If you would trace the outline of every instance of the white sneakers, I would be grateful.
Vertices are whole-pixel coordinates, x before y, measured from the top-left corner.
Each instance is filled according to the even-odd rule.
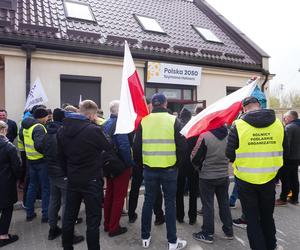
[[[177,250],[184,249],[187,245],[187,241],[179,239],[177,239],[177,242],[173,244],[174,243],[168,243],[168,250]],[[147,239],[142,239],[142,244],[143,248],[149,248],[151,241],[151,236]]]
[[[143,248],[149,248],[151,240],[151,236],[147,239],[142,239],[142,244]]]
[[[177,242],[173,244],[172,243],[168,243],[168,250],[177,250],[184,249],[187,245],[187,241],[185,240],[177,239]]]

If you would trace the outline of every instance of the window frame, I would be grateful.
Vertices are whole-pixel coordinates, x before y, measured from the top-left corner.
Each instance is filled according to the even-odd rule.
[[[8,10],[16,11],[17,9],[17,0],[7,0],[3,2],[0,1],[0,8]],[[7,6],[7,4],[9,5],[10,3],[10,6]]]
[[[87,3],[80,2],[75,0],[64,0],[64,10],[66,18],[69,19],[81,21],[88,22],[97,23],[95,16],[92,10],[90,5]],[[90,14],[92,18],[92,20],[88,19],[81,18],[77,17],[69,16],[67,5],[67,3],[72,3],[80,5],[87,6],[89,10]]]
[[[149,16],[137,14],[133,14],[134,17],[138,23],[142,28],[144,31],[148,32],[152,32],[158,34],[167,35],[167,34],[161,26],[161,24],[154,18]],[[161,28],[162,32],[153,30],[146,29],[146,28],[143,24],[141,20],[140,21],[139,17],[143,17],[152,19],[156,21],[160,28]]]
[[[155,89],[155,93],[158,93],[158,89],[174,89],[179,90],[181,91],[180,98],[181,99],[169,99],[167,100],[171,102],[186,103],[191,103],[196,101],[197,99],[197,90],[196,86],[190,85],[180,85],[158,83],[146,83],[145,86],[145,95],[147,98],[147,88],[150,88]],[[191,90],[192,92],[192,99],[184,99],[184,90]]]

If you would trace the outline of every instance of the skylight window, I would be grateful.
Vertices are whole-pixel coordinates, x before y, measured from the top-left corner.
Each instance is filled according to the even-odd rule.
[[[208,29],[195,26],[193,26],[198,33],[207,41],[221,43],[223,43],[212,31]]]
[[[149,31],[161,33],[165,33],[165,32],[161,27],[157,21],[153,18],[144,16],[136,15],[135,16],[140,24],[143,28],[144,30]]]
[[[84,3],[72,1],[65,1],[65,8],[67,17],[72,18],[81,19],[90,21],[94,21],[95,20],[93,14],[89,5]]]

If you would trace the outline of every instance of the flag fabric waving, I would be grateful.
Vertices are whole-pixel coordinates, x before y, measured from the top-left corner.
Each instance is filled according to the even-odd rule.
[[[25,110],[30,110],[33,106],[37,105],[44,104],[47,102],[48,102],[48,98],[46,94],[39,78],[38,77],[32,86],[27,97],[27,98],[24,111]]]
[[[120,100],[119,110],[118,115],[115,134],[124,134],[132,132],[133,130],[137,128],[142,118],[149,113],[146,102],[143,89],[130,51],[127,41],[125,41],[125,47],[123,67],[122,80]]]
[[[236,91],[229,95],[224,97],[211,105],[190,120],[183,128],[180,132],[187,138],[196,136],[202,133],[219,127],[225,124],[231,124],[237,116],[241,109],[242,105],[242,100],[247,97],[251,96],[252,93],[257,85],[257,80]]]

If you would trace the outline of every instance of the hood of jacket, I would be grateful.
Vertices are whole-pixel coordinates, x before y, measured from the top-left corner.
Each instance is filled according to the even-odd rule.
[[[63,134],[68,137],[72,137],[76,135],[82,131],[84,129],[91,124],[90,120],[86,119],[69,118],[65,118],[63,122],[63,126],[62,131],[63,129]]]
[[[61,128],[63,124],[62,122],[52,121],[53,122],[49,122],[47,125],[47,133],[50,134],[56,134],[59,128]]]
[[[7,146],[6,145],[9,141],[5,136],[1,136],[0,134],[0,148],[5,147],[3,146]]]
[[[183,108],[180,113],[180,117],[179,115],[180,121],[181,121],[183,125],[187,124],[190,119],[191,119],[192,115],[192,114],[188,109],[184,108]]]
[[[296,119],[292,121],[291,124],[296,124],[294,125],[300,126],[300,119]]]
[[[225,126],[221,126],[223,127],[220,127],[210,131],[217,139],[222,140],[228,135],[228,131],[226,127]]]
[[[34,125],[38,123],[40,123],[32,117],[28,117],[24,119],[21,124],[22,128],[27,129],[28,129]]]
[[[266,127],[270,125],[274,122],[276,118],[274,110],[268,109],[261,109],[259,110],[251,111],[244,114],[241,118],[252,126],[256,127],[257,128],[261,128]]]

